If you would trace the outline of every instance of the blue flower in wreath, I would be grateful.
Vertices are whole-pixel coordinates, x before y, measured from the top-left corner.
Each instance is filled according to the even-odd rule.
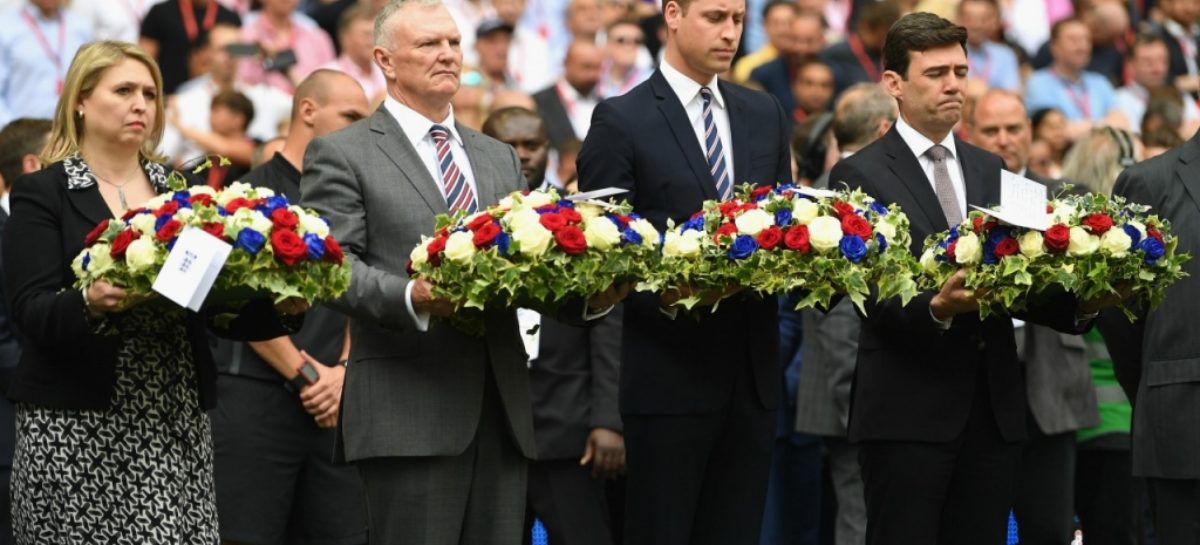
[[[1145,263],[1152,266],[1156,264],[1157,260],[1165,255],[1165,246],[1155,238],[1151,237],[1147,237],[1138,243],[1138,247],[1145,253]]]
[[[265,237],[260,233],[250,228],[243,228],[238,234],[235,243],[235,247],[243,250],[252,255],[256,255],[262,248],[266,241]]]
[[[326,248],[324,240],[313,233],[307,233],[304,237],[305,242],[309,259],[313,261],[320,261],[325,252]]]
[[[739,235],[734,241],[728,252],[729,257],[734,260],[745,259],[755,252],[759,247],[758,243],[751,236],[745,235]]]
[[[683,226],[683,231],[692,230],[704,232],[705,221],[703,215],[700,215],[685,222]]]
[[[90,252],[84,253],[81,265],[82,270],[86,271],[87,270],[91,260],[90,256]]]
[[[276,195],[266,199],[261,208],[264,214],[268,215],[276,209],[281,208],[285,208],[289,205],[288,200],[284,196]]]
[[[502,231],[493,239],[493,243],[500,255],[507,255],[508,253],[511,240],[508,234]]]
[[[180,209],[185,208],[191,208],[191,204],[188,199],[189,199],[189,193],[182,191],[173,193],[171,200],[175,201],[179,206]]]
[[[783,227],[791,224],[793,219],[792,210],[785,208],[781,208],[775,212],[775,224],[778,226]]]
[[[888,243],[886,238],[882,234],[876,233],[875,236],[877,242],[879,246],[879,251],[882,252],[886,251],[888,247]]]
[[[865,256],[867,252],[867,246],[859,236],[847,235],[842,238],[839,245],[839,249],[843,256],[853,263],[859,263]]]
[[[160,216],[156,219],[155,228],[154,228],[156,233],[168,222],[173,219],[173,215],[164,215]]]
[[[557,206],[560,208],[574,208],[574,203],[571,201],[566,199],[562,199],[558,201]]]
[[[642,244],[643,240],[642,236],[632,228],[626,228],[622,233],[622,238],[625,243],[634,245],[638,245]]]
[[[888,208],[884,206],[877,201],[872,201],[870,205],[870,210],[881,216],[886,216],[889,212]]]
[[[992,244],[993,247],[1001,241],[1012,236],[1011,234],[1012,230],[1010,226],[996,226],[989,230],[987,240],[986,242]]]
[[[1135,249],[1141,241],[1142,236],[1139,230],[1135,227],[1129,224],[1125,224],[1123,227],[1124,232],[1129,236],[1131,240],[1131,244],[1130,249]]]

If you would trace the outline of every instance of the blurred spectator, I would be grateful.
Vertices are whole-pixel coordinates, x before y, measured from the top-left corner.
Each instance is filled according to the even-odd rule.
[[[217,93],[212,100],[209,115],[210,130],[206,131],[190,127],[180,122],[178,109],[171,109],[168,121],[183,137],[197,144],[203,153],[211,157],[218,156],[228,159],[232,164],[226,165],[215,159],[205,175],[207,185],[216,189],[222,188],[228,183],[237,180],[250,169],[253,156],[257,143],[247,135],[246,131],[254,116],[254,108],[252,102],[243,94],[234,90],[227,90]]]
[[[616,22],[629,19],[635,16],[634,9],[636,5],[635,0],[602,0],[601,6],[603,26],[606,29]]]
[[[1116,128],[1104,127],[1091,130],[1070,149],[1063,163],[1063,178],[1079,184],[1091,192],[1110,195],[1115,182],[1121,171],[1141,160],[1141,143],[1126,131]]]
[[[116,40],[137,43],[142,21],[152,6],[160,0],[112,0],[108,1],[92,0],[76,0],[71,3],[71,9],[93,29],[95,40]]]
[[[810,13],[816,13],[822,16],[827,28],[827,40],[832,42],[844,40],[850,30],[849,25],[851,21],[852,12],[857,6],[867,3],[861,0],[796,0],[801,12]]]
[[[493,0],[493,5],[500,20],[514,28],[508,52],[508,74],[519,89],[527,93],[535,92],[551,84],[557,76],[557,69],[551,60],[549,43],[546,38],[521,22],[526,8],[526,0]]]
[[[604,54],[598,45],[585,41],[577,41],[571,45],[564,60],[564,76],[553,85],[533,95],[534,100],[538,106],[538,111],[545,123],[547,132],[552,148],[560,151],[564,142],[571,139],[582,141],[586,135],[590,126],[593,110],[601,99],[596,93]]]
[[[1048,186],[1051,179],[1042,178],[1035,173],[1026,172],[1033,132],[1026,109],[1020,96],[1010,91],[996,89],[989,91],[978,99],[972,114],[969,118],[970,142],[1001,157],[1005,162],[1006,169],[1016,174],[1028,177]]]
[[[1031,110],[1054,108],[1060,111],[1068,121],[1067,135],[1073,140],[1082,136],[1096,123],[1126,125],[1124,117],[1116,107],[1114,88],[1104,76],[1084,70],[1090,60],[1091,46],[1089,28],[1078,18],[1069,18],[1056,23],[1052,29],[1050,46],[1053,62],[1050,67],[1036,71],[1028,81],[1025,95],[1027,107]]]
[[[236,90],[248,97],[254,105],[255,115],[247,130],[248,136],[261,141],[269,140],[278,134],[280,125],[290,117],[292,102],[290,95],[266,85],[248,85],[236,79],[237,59],[231,53],[231,46],[237,46],[240,32],[237,28],[222,24],[214,27],[207,35],[202,47],[207,51],[206,55],[210,60],[207,73],[181,86],[170,109],[177,110],[179,123],[196,131],[210,132],[209,113],[213,97],[221,91]],[[168,123],[161,142],[162,152],[177,166],[204,154],[198,144],[184,137]]]
[[[239,77],[248,84],[264,83],[290,94],[294,91],[296,85],[316,69],[334,60],[335,56],[332,42],[329,35],[318,27],[310,18],[296,11],[297,0],[260,0],[261,9],[248,15],[242,30],[242,41],[258,44],[260,55],[242,60],[239,67]]]
[[[1146,110],[1142,118],[1140,126],[1141,132],[1150,132],[1162,129],[1178,132],[1182,135],[1184,108],[1184,103],[1175,89],[1166,87],[1151,91],[1147,103]]]
[[[1196,22],[1200,14],[1200,0],[1157,0],[1156,5],[1164,19],[1157,31],[1164,37],[1169,49],[1169,77],[1179,89],[1194,95],[1200,90],[1200,39],[1200,26]]]
[[[800,186],[813,186],[817,180],[827,176],[828,172],[838,161],[840,156],[832,130],[832,114],[827,112],[807,119],[794,126],[790,145],[793,162],[793,178]]]
[[[1047,179],[1060,179],[1063,159],[1071,143],[1067,136],[1067,120],[1061,112],[1053,108],[1045,108],[1038,110],[1034,110],[1031,117],[1034,141],[1031,149],[1030,170]]]
[[[605,56],[601,79],[597,93],[601,98],[609,98],[623,94],[649,78],[653,71],[637,65],[638,54],[644,43],[644,33],[635,19],[625,19],[609,25],[606,31]]]
[[[537,106],[531,95],[519,91],[511,90],[503,90],[495,94],[492,104],[492,112],[509,107],[521,107],[533,111],[537,111]]]
[[[492,19],[482,22],[475,32],[475,48],[477,53],[478,63],[475,70],[464,71],[463,84],[482,87],[488,92],[515,87],[515,82],[510,78],[508,69],[509,53],[514,31],[513,27],[499,19]]]
[[[1129,17],[1125,7],[1119,0],[1088,0],[1079,7],[1078,19],[1085,23],[1089,30],[1092,47],[1090,59],[1084,69],[1105,76],[1114,87],[1124,83],[1124,66],[1125,58],[1130,46],[1127,40],[1129,29]],[[1051,45],[1048,41],[1040,47],[1032,60],[1032,64],[1035,69],[1048,68],[1053,62]]]
[[[827,110],[833,97],[833,72],[827,65],[816,58],[800,64],[796,71],[796,75],[792,88],[792,93],[795,99],[795,106],[792,112],[792,116],[797,122],[801,122],[818,113]],[[833,168],[831,163],[828,167]]]
[[[1000,27],[999,7],[996,0],[962,0],[958,8],[957,23],[968,30],[967,48],[969,67],[968,77],[985,81],[988,87],[1019,91],[1021,86],[1019,67],[1016,55],[1007,45],[995,42],[992,37],[997,35]]]
[[[557,157],[557,161],[551,162],[547,170],[546,179],[548,183],[569,193],[576,192],[578,184],[576,159],[582,148],[582,142],[574,138],[570,138],[562,143],[560,147],[552,157]]]
[[[742,82],[749,80],[752,70],[776,58],[781,52],[792,49],[792,22],[800,10],[792,0],[771,0],[763,9],[761,14],[766,43],[761,47],[744,56],[736,61],[733,68],[733,81]]]
[[[1004,26],[1008,32],[1008,36],[1025,51],[1026,55],[1032,57],[1049,38],[1051,25],[1062,19],[1069,17],[1074,13],[1072,0],[1013,0],[1004,4]]]
[[[371,14],[372,20],[390,0],[308,0],[307,14],[330,36],[338,36],[338,25],[342,14],[353,5],[364,5]],[[335,50],[339,55],[341,52],[340,44],[334,42]],[[242,2],[249,4],[248,0],[232,0]]]
[[[68,67],[78,48],[93,38],[87,23],[70,10],[64,8],[65,0],[29,0],[0,14],[0,127],[19,117],[49,118],[53,116]]]
[[[1167,87],[1168,65],[1168,45],[1160,35],[1151,34],[1139,36],[1134,45],[1129,63],[1129,69],[1133,80],[1115,92],[1117,106],[1129,121],[1134,133],[1139,135],[1143,117],[1152,91]],[[1190,96],[1184,96],[1181,91],[1174,91],[1180,95],[1183,112],[1183,120],[1185,124],[1195,124],[1200,121],[1200,110]]]
[[[568,0],[564,22],[566,31],[551,39],[551,62],[560,66],[571,44],[582,41],[593,43],[598,43],[603,27],[603,13],[600,6],[600,0]]]
[[[793,112],[796,107],[792,89],[798,75],[798,69],[801,64],[818,54],[824,46],[824,35],[823,22],[820,16],[812,13],[799,13],[793,19],[789,47],[781,51],[775,59],[760,66],[752,71],[750,79],[760,84],[764,90],[775,96],[779,101],[785,112]]]
[[[155,59],[162,70],[164,94],[174,94],[179,86],[203,70],[203,63],[193,64],[193,53],[201,47],[208,32],[218,23],[236,26],[241,26],[241,19],[237,14],[213,0],[167,0],[151,7],[142,23],[138,45]],[[194,72],[192,66],[198,67]]]
[[[375,64],[373,55],[374,41],[373,35],[375,14],[369,4],[360,3],[351,6],[342,12],[338,22],[337,35],[341,53],[336,60],[326,64],[323,68],[334,69],[348,74],[360,84],[372,104],[378,104],[386,94],[386,81],[380,68]]]
[[[1166,129],[1158,129],[1141,135],[1144,152],[1144,159],[1149,159],[1157,156],[1184,143],[1185,141],[1178,131]]]
[[[478,28],[485,20],[497,18],[497,14],[490,0],[445,0],[444,5],[450,12],[460,30],[461,36],[460,48],[463,56],[463,65],[475,65],[478,61],[477,54],[474,46],[475,37],[471,30]]]
[[[880,82],[882,75],[882,48],[887,32],[900,16],[900,10],[892,0],[883,0],[862,5],[858,18],[855,32],[847,37],[846,41],[831,46],[822,51],[820,56],[834,71],[835,85],[834,94],[836,96],[853,84],[861,82]]]
[[[536,190],[543,187],[548,164],[549,142],[546,136],[544,124],[533,109],[518,107],[499,107],[491,113],[482,125],[483,133],[512,146],[516,152],[529,190]],[[537,427],[535,418],[535,438],[537,435]]]

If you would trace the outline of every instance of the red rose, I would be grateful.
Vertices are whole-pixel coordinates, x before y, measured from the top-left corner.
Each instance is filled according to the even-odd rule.
[[[574,226],[565,226],[554,233],[555,239],[558,245],[563,251],[569,255],[578,255],[583,253],[587,248],[586,238],[582,230]]]
[[[805,254],[809,253],[811,249],[809,238],[809,232],[806,225],[800,225],[791,228],[786,231],[784,235],[784,243],[787,248]]]
[[[125,221],[129,221],[131,219],[136,215],[145,211],[145,208],[138,208],[134,209],[131,209],[125,212],[121,219]]]
[[[224,240],[224,233],[225,229],[223,224],[220,222],[207,222],[202,224],[203,231],[219,239]]]
[[[762,185],[764,186],[759,186],[752,190],[751,195],[752,200],[756,200],[761,197],[765,196],[771,192],[772,187],[768,185]]]
[[[630,216],[622,214],[614,214],[618,221],[621,229],[627,228],[632,219]]]
[[[111,220],[105,219],[88,233],[85,238],[85,247],[91,247],[107,229]]]
[[[1163,236],[1161,232],[1154,226],[1147,226],[1146,231],[1148,236],[1155,239],[1161,243],[1163,242]]]
[[[331,236],[327,235],[324,240],[326,250],[323,256],[323,260],[332,262],[338,265],[342,264],[344,260],[344,255],[341,245]]]
[[[858,237],[865,241],[869,240],[873,233],[872,225],[866,220],[856,214],[842,216],[841,227],[844,234]]]
[[[161,217],[165,215],[174,215],[179,209],[179,203],[173,200],[169,200],[152,213],[157,217]]]
[[[994,254],[1000,258],[1014,255],[1018,253],[1020,249],[1019,242],[1014,238],[1009,237],[1002,240],[997,244],[994,250]]]
[[[762,249],[767,250],[772,250],[777,247],[783,238],[783,231],[777,226],[772,226],[760,231],[757,237],[757,241]]]
[[[854,215],[854,207],[848,203],[841,201],[835,201],[833,205],[835,210],[839,217],[844,217],[848,215]]]
[[[955,259],[956,255],[956,248],[958,239],[954,239],[947,247],[944,253],[945,257],[949,259]]]
[[[1066,225],[1060,223],[1052,226],[1044,232],[1044,245],[1049,251],[1058,253],[1065,252],[1069,245],[1070,230]]]
[[[1048,214],[1053,213],[1054,209],[1053,205],[1047,204],[1046,209],[1046,213]]]
[[[176,237],[179,231],[182,229],[183,225],[181,221],[171,219],[160,228],[155,235],[156,239],[162,242],[168,242]]]
[[[729,237],[731,238],[735,236],[737,232],[737,228],[735,224],[731,223],[727,223],[720,226],[715,233],[713,239],[715,243],[720,243],[722,237]]]
[[[488,222],[474,231],[473,242],[476,247],[483,247],[492,243],[501,231],[501,228],[494,222]]]
[[[696,219],[701,217],[704,215],[704,211],[697,211],[692,215],[690,219]]]
[[[1081,220],[1081,224],[1086,228],[1090,230],[1093,235],[1101,236],[1113,227],[1113,220],[1108,214],[1100,213],[1094,213],[1086,216]]]
[[[557,213],[546,213],[540,215],[540,221],[541,225],[552,232],[556,232],[567,226],[566,219]]]
[[[190,196],[188,200],[193,206],[198,205],[210,205],[214,202],[212,196],[204,193],[200,193],[195,195]]]
[[[274,226],[281,229],[292,230],[298,225],[299,221],[296,214],[282,207],[281,208],[277,208],[271,213],[270,218]]]
[[[723,202],[719,206],[719,210],[722,216],[729,217],[731,218],[733,214],[740,205],[740,203],[736,200],[732,200]]]
[[[485,225],[493,223],[492,218],[489,214],[481,214],[472,219],[466,226],[470,231],[475,232]]]
[[[448,226],[443,227],[435,232],[435,236],[438,238],[448,238],[449,234],[449,230]]]
[[[242,208],[252,208],[255,206],[254,202],[242,197],[238,197],[227,203],[225,207],[226,211],[231,215],[235,213]]]
[[[583,218],[574,208],[565,207],[560,209],[558,213],[566,220],[568,224],[577,224],[581,223]]]
[[[119,233],[113,240],[110,252],[110,256],[116,259],[122,258],[129,244],[140,236],[136,229],[128,228]]]
[[[998,223],[994,221],[985,221],[985,216],[978,216],[973,219],[973,229],[975,233],[982,234],[990,230],[998,225]]]
[[[428,260],[436,267],[440,262],[440,258],[439,254],[445,249],[446,241],[446,237],[439,236],[432,240],[427,247]]]
[[[307,246],[303,239],[293,231],[284,229],[275,229],[271,234],[271,244],[277,258],[287,266],[291,266],[304,259],[307,255]]]

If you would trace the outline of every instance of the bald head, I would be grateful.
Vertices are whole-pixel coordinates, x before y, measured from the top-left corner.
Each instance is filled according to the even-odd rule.
[[[1015,173],[1021,173],[1027,166],[1032,138],[1032,131],[1026,108],[1021,97],[1010,91],[999,89],[991,89],[977,99],[970,117],[970,140],[976,145],[1003,158],[1007,169]]]
[[[564,59],[564,79],[582,95],[590,95],[600,79],[604,54],[602,49],[594,43],[586,41],[576,40],[570,44]]]
[[[832,128],[840,150],[847,152],[858,151],[886,133],[898,116],[897,101],[878,84],[872,83],[860,83],[852,86],[842,93],[835,106]]]
[[[306,127],[311,128],[313,137],[321,136],[337,130],[367,116],[369,109],[368,100],[360,84],[345,73],[335,70],[321,69],[314,72],[304,79],[296,89],[293,99],[292,124],[293,128]]]
[[[523,174],[530,189],[538,188],[543,182],[548,161],[549,143],[541,117],[532,110],[520,107],[509,107],[495,110],[485,121],[482,128],[484,134],[510,145],[515,149],[520,160]]]

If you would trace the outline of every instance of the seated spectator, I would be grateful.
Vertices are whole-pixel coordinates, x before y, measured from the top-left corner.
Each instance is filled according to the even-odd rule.
[[[71,9],[94,30],[94,38],[98,40],[114,40],[137,43],[140,31],[141,23],[156,0],[122,0],[114,3],[95,1],[76,1],[71,4]]]
[[[652,70],[638,66],[637,62],[638,54],[644,43],[644,33],[635,19],[624,19],[608,26],[605,47],[605,59],[601,69],[602,73],[597,92],[600,97],[609,98],[624,94],[650,77]]]
[[[514,27],[499,19],[490,19],[481,23],[475,32],[475,48],[478,60],[475,72],[483,79],[478,85],[490,92],[517,87],[509,75],[509,52],[512,42],[514,31]],[[464,77],[470,74],[466,71]]]
[[[969,67],[968,78],[986,81],[987,87],[1018,91],[1022,85],[1016,55],[1010,47],[992,40],[1000,28],[999,7],[995,0],[962,0],[958,7],[957,16],[958,24],[965,27],[968,32],[967,48]]]
[[[492,4],[499,19],[514,28],[508,54],[508,73],[519,90],[528,93],[533,93],[551,84],[557,76],[557,68],[551,60],[549,41],[523,19],[527,4],[526,0],[493,0]]]
[[[338,20],[337,33],[340,54],[337,59],[326,64],[322,68],[334,69],[350,75],[361,85],[372,104],[380,103],[386,94],[386,81],[381,70],[373,59],[374,39],[373,35],[375,14],[369,4],[358,3],[344,10]]]
[[[1067,121],[1061,112],[1051,107],[1034,111],[1031,117],[1034,143],[1031,148],[1030,169],[1040,176],[1047,179],[1061,179],[1063,159],[1071,143],[1067,136]],[[1044,156],[1039,154],[1038,159],[1045,159],[1043,164],[1033,165],[1035,152],[1034,148],[1038,148],[1037,152],[1044,152]]]
[[[1143,148],[1144,159],[1150,159],[1183,144],[1185,141],[1178,131],[1163,128],[1159,128],[1150,132],[1142,133],[1141,137]]]
[[[736,61],[733,66],[733,80],[740,83],[748,80],[752,71],[758,67],[775,59],[782,51],[786,51],[792,48],[792,21],[799,12],[797,4],[790,0],[772,0],[766,4],[761,13],[763,30],[766,37],[767,43],[755,51],[749,53]]]
[[[462,52],[464,65],[475,65],[478,61],[474,46],[475,36],[471,31],[487,20],[496,18],[496,12],[490,1],[484,0],[447,0],[443,3],[454,19],[461,33],[461,39],[460,48]]]
[[[882,77],[882,59],[881,55],[884,39],[889,29],[900,17],[900,9],[892,0],[864,3],[860,10],[855,32],[849,35],[845,41],[828,47],[820,53],[820,57],[833,69],[835,80],[835,97],[851,85],[861,82],[880,82]]]
[[[203,131],[186,126],[180,122],[178,109],[171,109],[169,123],[186,138],[198,144],[203,152],[212,160],[212,166],[206,176],[207,184],[216,189],[222,188],[228,183],[237,180],[250,169],[257,143],[247,135],[246,131],[254,115],[254,106],[244,94],[231,90],[219,92],[212,100],[209,119],[211,131]],[[223,166],[216,156],[228,159],[232,164]]]
[[[1124,83],[1124,57],[1130,46],[1127,39],[1130,28],[1128,15],[1120,0],[1090,0],[1078,14],[1078,18],[1087,25],[1091,34],[1092,52],[1086,70],[1105,76],[1114,87]],[[1049,67],[1053,61],[1049,42],[1041,45],[1031,61],[1034,68],[1039,69]]]
[[[796,70],[796,75],[791,89],[795,100],[795,106],[791,113],[794,121],[801,122],[811,116],[828,109],[833,96],[833,74],[829,66],[815,58],[799,65]],[[831,163],[828,168],[833,168]]]
[[[1200,15],[1200,3],[1195,0],[1159,0],[1154,4],[1163,16],[1163,22],[1154,28],[1155,32],[1162,36],[1169,49],[1169,80],[1179,89],[1195,96],[1200,89],[1200,27],[1197,23],[1197,19]]]
[[[563,77],[553,85],[533,95],[539,114],[545,122],[547,133],[553,149],[559,150],[566,141],[572,139],[583,141],[590,127],[592,112],[601,99],[596,92],[603,60],[603,51],[592,42],[579,41],[572,44],[564,60]]]
[[[174,94],[179,86],[203,71],[203,62],[195,62],[194,52],[201,49],[208,32],[219,24],[241,26],[241,18],[233,11],[221,5],[215,0],[167,0],[151,7],[142,23],[138,45],[155,59],[162,72],[163,78],[164,94]]]
[[[1053,62],[1051,66],[1037,71],[1030,77],[1026,90],[1026,103],[1029,109],[1034,111],[1046,108],[1056,108],[1068,119],[1068,137],[1074,140],[1087,133],[1094,124],[1126,126],[1127,122],[1116,105],[1114,88],[1104,76],[1085,70],[1091,55],[1090,29],[1081,19],[1069,18],[1056,23],[1052,29],[1050,46]]]
[[[1125,130],[1111,127],[1095,128],[1076,143],[1067,154],[1063,166],[1063,177],[1086,187],[1089,192],[1110,195],[1114,184],[1123,169],[1131,166],[1142,159],[1141,143]]]
[[[819,15],[808,13],[800,13],[793,19],[790,45],[790,49],[782,50],[775,60],[766,63],[751,72],[751,81],[758,82],[768,92],[778,99],[785,112],[793,112],[796,107],[792,89],[799,65],[820,52],[824,46],[824,24]]]
[[[1127,85],[1117,90],[1116,95],[1117,106],[1129,121],[1135,134],[1140,133],[1142,120],[1152,92],[1166,87],[1179,95],[1183,110],[1184,125],[1191,124],[1193,133],[1196,124],[1200,122],[1200,109],[1191,98],[1167,84],[1168,68],[1168,46],[1161,36],[1153,34],[1138,36],[1134,45],[1129,62],[1129,69],[1133,79]]]
[[[68,67],[78,48],[93,39],[87,23],[70,10],[64,8],[64,0],[21,0],[17,6],[0,12],[0,127],[19,117],[49,118],[53,116]]]
[[[295,11],[296,0],[260,0],[261,10],[248,14],[242,29],[242,40],[259,45],[260,55],[242,60],[239,67],[239,78],[250,84],[267,84],[289,94],[293,92],[297,84],[312,72],[335,58],[333,45],[329,35],[306,16]]]
[[[1140,126],[1141,132],[1149,132],[1162,129],[1171,130],[1183,135],[1184,102],[1173,88],[1161,88],[1151,92],[1148,99],[1146,111],[1143,115]]]

